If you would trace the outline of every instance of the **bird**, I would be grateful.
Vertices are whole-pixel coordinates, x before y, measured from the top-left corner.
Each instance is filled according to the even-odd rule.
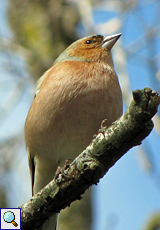
[[[28,153],[28,159],[30,171],[32,187],[32,195],[34,195],[49,183],[53,179],[58,166],[63,166],[67,159],[73,159],[79,155],[90,143],[94,136],[98,131],[103,120],[106,119],[105,123],[107,127],[122,115],[122,91],[114,67],[111,50],[114,45],[120,37],[122,33],[107,36],[94,34],[80,39],[74,42],[60,54],[51,67],[40,78],[37,83],[36,93],[26,119],[25,124],[25,140]],[[53,215],[50,219],[45,222],[40,229],[45,230],[55,230],[57,223],[57,216]]]

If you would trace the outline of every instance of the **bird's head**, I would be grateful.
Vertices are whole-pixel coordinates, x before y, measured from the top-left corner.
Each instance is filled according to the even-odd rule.
[[[80,61],[84,62],[101,61],[107,62],[106,61],[111,58],[111,56],[110,52],[112,48],[116,42],[122,34],[120,32],[119,34],[111,35],[112,36],[94,35],[89,36],[78,40],[73,43],[56,59],[55,63],[59,62],[68,61]]]

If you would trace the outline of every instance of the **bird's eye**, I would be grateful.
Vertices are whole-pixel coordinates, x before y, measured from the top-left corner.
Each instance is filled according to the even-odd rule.
[[[88,40],[84,43],[89,44],[90,44],[94,41],[91,40]]]

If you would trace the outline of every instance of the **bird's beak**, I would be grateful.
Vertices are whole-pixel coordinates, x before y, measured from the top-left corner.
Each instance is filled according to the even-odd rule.
[[[114,45],[118,39],[119,39],[122,34],[123,33],[118,33],[120,34],[117,34],[109,36],[105,36],[102,42],[102,48],[106,48],[111,49]]]

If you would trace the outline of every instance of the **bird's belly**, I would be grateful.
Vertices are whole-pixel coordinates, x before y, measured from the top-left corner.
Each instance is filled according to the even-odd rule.
[[[34,101],[27,118],[26,123],[26,143],[30,151],[31,156],[35,157],[36,169],[35,173],[41,175],[34,178],[36,178],[34,191],[38,191],[46,185],[54,176],[57,166],[59,165],[63,166],[67,159],[73,159],[87,147],[100,127],[101,123],[104,119],[107,119],[106,125],[108,126],[119,117],[122,115],[122,97],[120,88],[117,79],[106,78],[110,80],[103,81],[99,79],[93,83],[90,87],[85,83],[78,88],[76,84],[68,84],[68,89],[65,84],[55,92],[49,91],[45,101],[42,105],[43,97],[43,91],[40,91]],[[47,171],[49,176],[45,177]]]
[[[107,119],[106,125],[108,126],[120,116],[122,112],[122,103],[120,99],[116,98],[110,98],[110,95],[95,93],[95,94],[91,95],[86,99],[87,95],[80,96],[67,105],[64,106],[61,111],[57,116],[53,124],[52,128],[56,130],[56,132],[52,140],[52,147],[54,156],[52,160],[55,160],[55,154],[57,162],[63,165],[67,159],[73,159],[85,149],[89,144],[93,138],[94,134],[97,134],[103,120]],[[111,99],[112,105],[110,102]]]
[[[107,119],[106,125],[108,126],[121,115],[122,111],[120,100],[114,99],[116,103],[110,104],[110,98],[113,102],[113,100],[108,94],[101,95],[93,93],[93,95],[80,95],[79,98],[77,97],[69,103],[64,105],[61,109],[55,116],[51,118],[50,122],[44,127],[43,126],[41,130],[31,129],[36,131],[35,135],[35,141],[37,137],[37,147],[38,157],[36,158],[37,162],[37,166],[36,173],[41,175],[35,178],[41,178],[35,182],[35,191],[37,192],[42,188],[53,178],[58,165],[63,166],[66,160],[70,159],[72,160],[80,154],[89,144],[93,138],[94,134],[97,134],[98,130],[101,126],[101,122],[105,119]],[[45,176],[47,173],[47,177]]]

